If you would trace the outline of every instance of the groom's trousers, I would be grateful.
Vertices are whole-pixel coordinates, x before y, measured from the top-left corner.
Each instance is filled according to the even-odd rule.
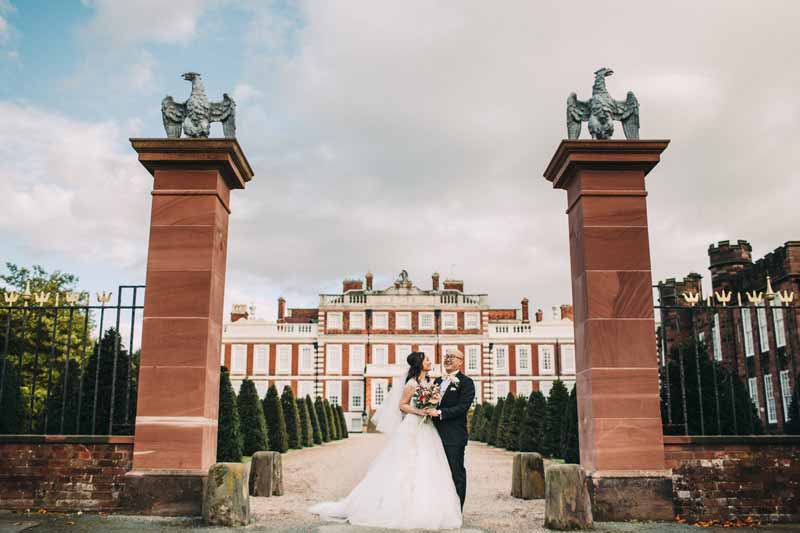
[[[448,461],[455,487],[461,503],[461,508],[463,512],[463,509],[466,494],[467,480],[466,471],[464,465],[465,445],[457,445],[455,446],[444,446],[444,450]]]

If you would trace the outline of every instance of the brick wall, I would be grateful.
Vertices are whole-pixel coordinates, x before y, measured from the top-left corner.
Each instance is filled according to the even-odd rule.
[[[700,437],[672,437],[664,436],[667,467],[672,469],[675,514],[691,521],[718,519],[725,520],[743,519],[749,516],[761,522],[800,522],[800,436]]]
[[[119,508],[126,473],[131,469],[133,450],[133,437],[51,436],[0,436],[0,509],[35,509],[44,508],[51,511],[107,511]]]

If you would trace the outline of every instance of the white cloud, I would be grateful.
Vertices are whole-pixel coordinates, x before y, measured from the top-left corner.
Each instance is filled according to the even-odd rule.
[[[156,64],[156,60],[149,51],[141,50],[137,61],[130,66],[129,73],[129,85],[136,90],[144,90],[153,85],[154,74],[153,70]]]

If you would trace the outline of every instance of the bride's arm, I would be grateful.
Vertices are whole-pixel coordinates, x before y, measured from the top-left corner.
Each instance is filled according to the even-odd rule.
[[[403,394],[401,398],[400,403],[399,409],[406,413],[416,414],[420,416],[425,416],[423,410],[413,407],[410,402],[414,392],[416,388],[412,385],[406,385],[404,388]]]

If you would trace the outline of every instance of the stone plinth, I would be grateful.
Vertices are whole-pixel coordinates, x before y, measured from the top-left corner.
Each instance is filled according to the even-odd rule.
[[[146,492],[150,480],[156,489],[164,479],[180,477],[182,485],[191,484],[184,476],[194,476],[194,489],[185,492],[195,495],[216,456],[219,373],[224,291],[231,189],[242,189],[254,174],[235,139],[130,139],[140,161],[154,177],[148,253],[133,467],[138,489]],[[194,506],[199,513],[200,500]]]
[[[584,471],[579,465],[569,464],[556,464],[547,468],[545,474],[545,527],[554,530],[584,530],[593,528],[593,520],[592,507]]]
[[[203,518],[206,526],[223,526],[227,527],[246,526],[250,521],[250,513],[247,466],[241,463],[215,463],[209,470],[203,500]]]
[[[616,490],[629,479],[632,492],[640,488],[635,479],[667,477],[659,402],[659,390],[646,201],[645,176],[658,162],[669,141],[624,141],[566,140],[561,143],[543,175],[555,186],[567,192],[576,355],[581,462],[588,475],[599,479],[614,478]]]
[[[511,496],[513,497],[527,500],[544,498],[545,494],[545,485],[544,464],[542,456],[538,453],[530,452],[521,452],[514,455],[512,471],[512,483]]]

